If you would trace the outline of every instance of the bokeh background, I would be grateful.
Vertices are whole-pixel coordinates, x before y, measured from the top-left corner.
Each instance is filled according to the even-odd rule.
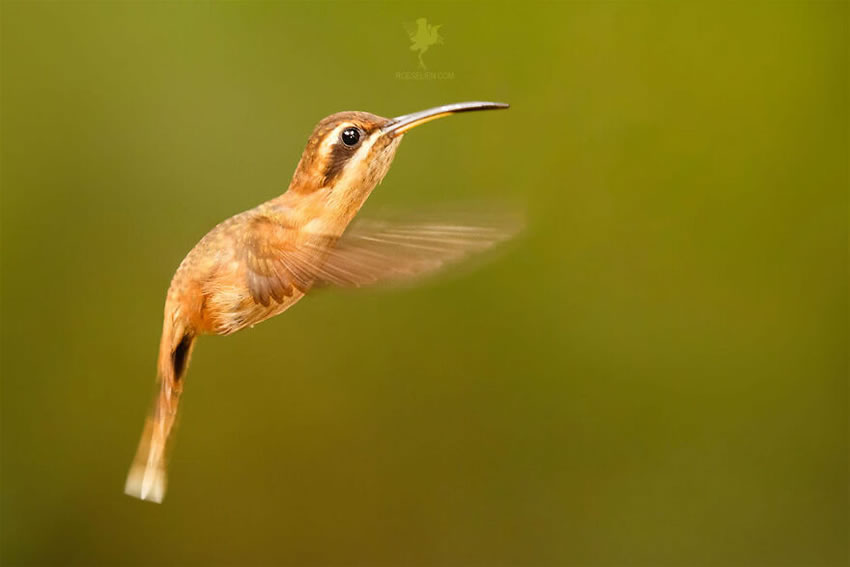
[[[848,556],[848,5],[844,2],[482,4],[26,2],[2,2],[2,552],[3,565],[649,565],[847,565]],[[151,399],[164,293],[181,257],[218,221],[283,192],[314,123],[331,112],[357,109],[393,116],[443,103],[477,99],[509,101],[513,109],[446,119],[408,134],[391,171],[364,210],[417,208],[477,199],[523,203],[528,230],[487,265],[408,290],[318,293],[283,316],[231,337],[201,339],[190,370],[167,496],[161,507],[125,497],[122,486]],[[440,28],[445,43],[430,48],[423,59],[442,79],[404,79],[418,65],[403,25],[423,16]]]

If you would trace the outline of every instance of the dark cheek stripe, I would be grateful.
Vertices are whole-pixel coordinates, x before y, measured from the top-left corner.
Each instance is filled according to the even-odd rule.
[[[346,164],[354,153],[354,149],[347,147],[340,143],[338,143],[333,146],[327,163],[325,168],[323,185],[332,184],[342,172]]]
[[[324,186],[330,185],[341,175],[349,161],[361,146],[349,147],[338,141],[333,146],[324,169],[323,182]],[[372,134],[377,126],[366,126],[362,125],[357,126],[362,130],[362,141],[367,140]],[[379,148],[380,140],[370,148],[370,154],[366,159],[370,161],[372,157]]]

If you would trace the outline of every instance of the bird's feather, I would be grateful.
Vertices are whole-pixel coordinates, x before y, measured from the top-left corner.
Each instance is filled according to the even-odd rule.
[[[515,219],[493,217],[479,220],[472,219],[442,220],[417,219],[396,221],[365,219],[356,221],[335,245],[330,248],[316,273],[318,283],[347,287],[358,287],[387,282],[401,282],[434,272],[473,253],[480,252],[513,235],[519,227]]]
[[[296,289],[303,292],[316,285],[331,285],[343,287],[358,287],[387,282],[400,282],[431,273],[470,254],[482,251],[516,233],[520,227],[519,219],[511,215],[467,215],[455,218],[450,215],[394,220],[361,219],[352,224],[340,238],[326,235],[301,235],[267,217],[259,217],[243,242],[247,282],[251,295],[258,304],[267,305],[272,301],[281,302]]]

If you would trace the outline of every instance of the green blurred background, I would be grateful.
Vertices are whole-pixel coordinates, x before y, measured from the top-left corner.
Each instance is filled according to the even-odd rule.
[[[848,5],[844,2],[486,4],[2,2],[2,564],[157,565],[847,565],[848,556]],[[449,102],[477,99],[509,101],[511,111],[461,116],[423,127],[407,136],[390,173],[363,211],[488,199],[526,203],[528,231],[491,264],[409,290],[320,293],[257,329],[200,341],[190,370],[167,499],[160,507],[124,496],[123,484],[152,395],[164,292],[181,257],[217,222],[285,190],[313,124],[332,111],[365,110],[390,116]],[[421,16],[438,25],[445,42],[429,49],[423,60],[447,79],[403,80],[396,73],[418,70],[403,24]]]

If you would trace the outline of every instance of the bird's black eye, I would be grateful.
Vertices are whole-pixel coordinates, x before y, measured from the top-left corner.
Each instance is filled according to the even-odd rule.
[[[359,129],[355,127],[350,127],[343,130],[340,136],[342,143],[349,147],[354,147],[360,140],[361,133]]]

